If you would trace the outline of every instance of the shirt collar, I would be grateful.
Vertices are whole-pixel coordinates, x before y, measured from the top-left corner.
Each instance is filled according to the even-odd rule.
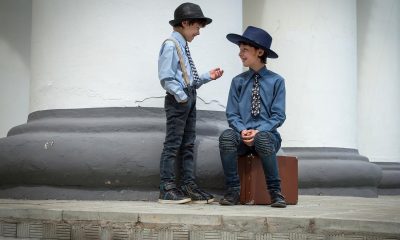
[[[268,72],[268,71],[265,65],[257,72],[250,68],[249,69],[249,73],[250,71],[249,77],[251,78],[253,77],[255,73],[257,73],[262,77],[266,76]]]
[[[178,40],[179,44],[184,47],[186,46],[187,42],[183,36],[183,35],[176,31],[175,30],[172,34],[173,37],[177,40]]]

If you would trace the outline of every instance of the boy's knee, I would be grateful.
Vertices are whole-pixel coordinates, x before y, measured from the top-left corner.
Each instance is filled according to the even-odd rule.
[[[235,131],[231,129],[226,129],[228,130],[223,131],[219,138],[219,145],[220,151],[236,151],[237,145],[237,140]]]
[[[276,152],[275,145],[275,138],[272,133],[263,131],[264,132],[258,132],[255,137],[254,140],[255,149],[259,154],[266,155],[271,155],[275,153]]]

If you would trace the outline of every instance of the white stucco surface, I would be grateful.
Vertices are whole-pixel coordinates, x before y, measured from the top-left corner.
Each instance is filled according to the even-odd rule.
[[[349,148],[357,148],[357,121],[357,81],[356,0],[337,0],[320,1],[316,0],[301,1],[287,0],[283,1],[263,0],[252,1],[244,0],[244,26],[253,25],[266,29],[273,37],[272,49],[278,53],[279,58],[270,60],[266,66],[282,75],[286,79],[287,101],[287,119],[281,130],[284,139],[283,146],[290,147],[327,147],[331,146]]]
[[[281,130],[284,147],[336,147],[355,148],[372,161],[388,161],[395,162],[400,160],[400,77],[399,72],[400,2],[395,0],[328,0],[324,1],[310,0],[301,1],[241,0],[195,0],[203,9],[204,14],[214,20],[212,24],[201,30],[201,34],[191,44],[191,51],[199,72],[204,72],[216,66],[222,67],[226,72],[221,79],[203,86],[198,92],[199,97],[198,108],[224,111],[231,78],[243,70],[239,59],[237,47],[226,40],[226,33],[242,33],[247,25],[259,26],[269,31],[273,37],[272,49],[280,55],[279,59],[268,61],[268,67],[286,78],[287,100],[287,120]],[[173,30],[167,22],[173,18],[173,11],[182,1],[83,0],[71,0],[1,0],[0,5],[0,137],[4,137],[10,128],[25,122],[29,112],[48,109],[138,106],[162,107],[164,92],[160,86],[157,74],[157,61],[160,44]]]
[[[159,82],[157,70],[158,55],[161,44],[173,31],[168,22],[173,18],[174,9],[183,1],[126,1],[91,0],[49,1],[33,1],[32,44],[32,75],[30,111],[65,108],[108,107],[139,106],[162,107],[165,93]],[[205,1],[192,1],[201,5],[204,15],[213,19],[212,23],[204,28],[191,45],[191,52],[199,72],[204,72],[216,67],[224,68],[226,74],[220,79],[203,86],[197,93],[209,105],[199,101],[198,108],[209,110],[224,110],[226,103],[230,80],[242,68],[237,58],[237,49],[224,38],[227,33],[240,31],[242,24],[242,5],[240,0],[227,0],[217,1],[207,0]]]

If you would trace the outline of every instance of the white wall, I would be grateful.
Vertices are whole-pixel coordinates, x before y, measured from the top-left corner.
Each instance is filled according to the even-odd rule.
[[[359,63],[358,67],[359,75],[359,118],[358,122],[359,138],[359,149],[361,153],[368,156],[371,161],[387,162],[400,162],[400,1],[396,0],[365,0],[363,1],[358,1],[358,55]]]
[[[281,56],[276,60],[270,60],[268,66],[286,78],[288,120],[281,129],[286,147],[297,147],[328,146],[357,148],[372,161],[400,161],[400,109],[399,44],[400,2],[395,0],[373,0],[353,1],[325,1],[309,0],[301,1],[243,0],[244,27],[250,24],[265,27],[274,37],[272,47]],[[32,77],[30,111],[46,109],[121,106],[150,106],[161,107],[163,92],[157,79],[157,57],[160,44],[172,31],[167,21],[173,18],[173,11],[182,1],[139,1],[117,0],[113,1],[99,0],[72,1],[52,0],[35,0],[31,12],[31,0],[1,0],[0,5],[0,137],[4,137],[10,128],[26,121],[29,101],[31,13],[33,10],[32,65]],[[191,45],[193,56],[199,70],[204,71],[217,65],[225,69],[225,76],[216,82],[210,83],[199,90],[199,96],[212,103],[208,105],[198,102],[199,109],[224,110],[219,104],[225,105],[231,78],[243,69],[237,55],[237,47],[225,39],[226,33],[242,33],[242,1],[225,1],[198,0],[206,16],[213,18],[214,22],[205,28]],[[358,57],[358,84],[355,62],[355,56]],[[357,49],[354,48],[356,31],[358,35]],[[357,31],[355,29],[355,15],[357,18]]]
[[[165,93],[159,83],[157,71],[157,62],[160,45],[173,31],[168,21],[173,19],[173,10],[184,1],[172,0],[142,1],[120,0],[116,1],[102,0],[38,0],[33,2],[32,41],[32,73],[30,111],[47,109],[101,107],[144,106],[162,107]],[[205,16],[212,18],[213,22],[201,31],[201,35],[194,40],[191,47],[192,55],[199,72],[207,71],[214,67],[219,66],[226,70],[223,78],[202,87],[197,95],[211,104],[206,105],[199,102],[198,109],[225,110],[219,105],[225,105],[231,78],[241,70],[241,65],[237,58],[237,49],[225,39],[225,34],[242,30],[242,5],[240,0],[222,0],[218,1],[206,0],[193,2],[200,4]]]
[[[272,71],[276,71],[285,78],[287,94],[287,120],[281,129],[284,147],[334,147],[357,148],[357,69],[356,14],[356,0],[305,0],[301,1],[293,0],[244,0],[244,26],[253,25],[266,29],[273,37],[272,47],[278,54],[280,58],[269,60],[267,65]]]
[[[5,137],[10,128],[26,122],[28,114],[29,98],[30,62],[30,36],[31,14],[31,1],[23,0],[2,0],[0,3],[0,138]]]

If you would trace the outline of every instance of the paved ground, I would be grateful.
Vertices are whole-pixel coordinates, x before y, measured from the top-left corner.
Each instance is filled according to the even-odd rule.
[[[272,234],[277,233],[316,234],[350,234],[362,236],[377,236],[375,239],[385,239],[378,236],[390,236],[386,239],[400,239],[400,196],[381,196],[377,198],[344,197],[330,196],[312,196],[300,195],[298,205],[289,206],[285,209],[278,209],[267,206],[241,205],[231,207],[221,206],[216,203],[207,205],[201,204],[167,205],[154,202],[134,201],[107,201],[23,200],[0,199],[0,220],[3,224],[12,222],[19,226],[20,222],[38,221],[67,223],[72,225],[77,222],[98,222],[101,227],[113,222],[115,228],[115,223],[134,223],[135,228],[140,224],[142,228],[170,228],[191,231],[208,231],[247,232],[252,236],[256,233]],[[6,237],[3,229],[3,236],[0,229],[0,236]],[[228,239],[239,239],[237,238],[224,238]]]

